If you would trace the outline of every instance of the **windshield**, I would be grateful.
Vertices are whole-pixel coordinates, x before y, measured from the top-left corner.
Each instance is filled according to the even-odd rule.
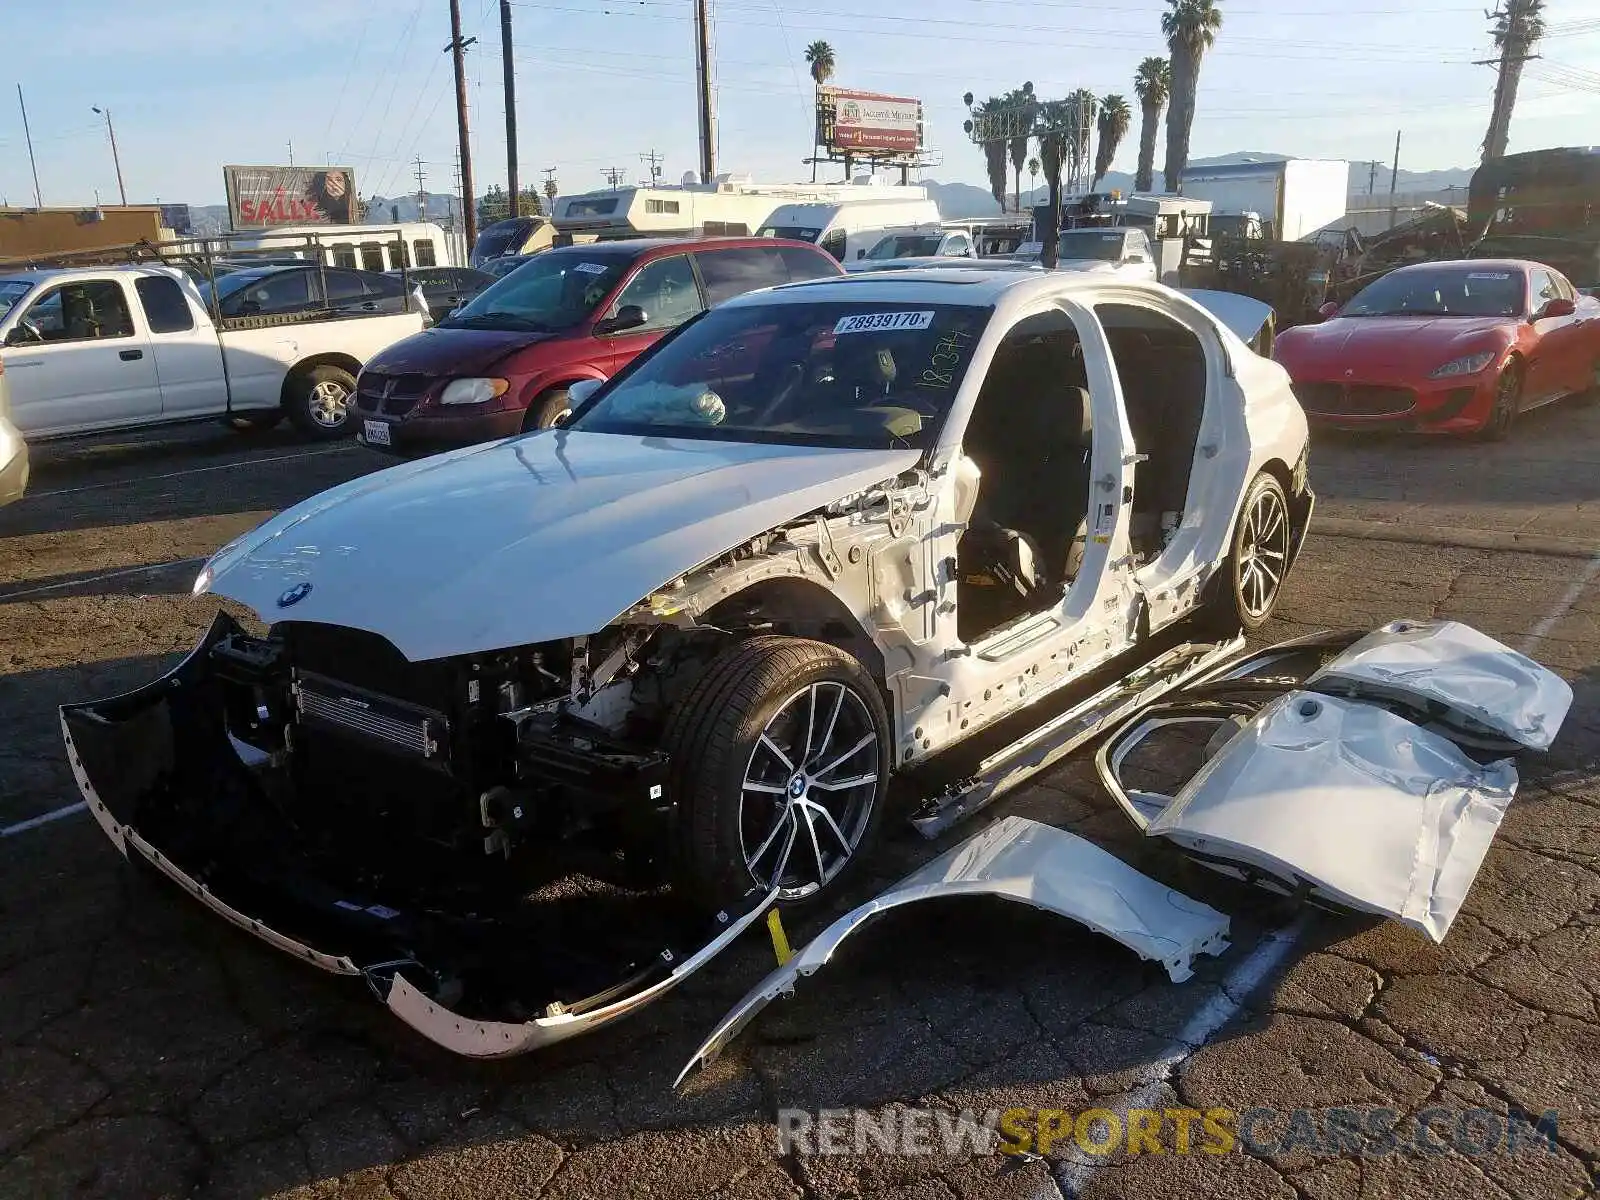
[[[473,258],[481,260],[500,256],[512,247],[513,242],[520,242],[533,224],[528,219],[515,218],[492,224],[480,234],[473,248]]]
[[[744,305],[710,311],[641,359],[577,415],[568,427],[591,432],[868,449],[926,448],[934,444],[992,308],[967,305],[839,302]]]
[[[868,253],[866,257],[873,260],[889,260],[906,257],[925,257],[937,255],[942,239],[941,234],[927,235],[891,235],[880,240]]]
[[[1091,230],[1069,230],[1061,233],[1058,242],[1058,260],[1095,260],[1116,262],[1122,258],[1124,234],[1120,232],[1106,232]]]
[[[1524,283],[1521,271],[1459,266],[1453,268],[1397,271],[1374,282],[1346,305],[1337,315],[1344,317],[1413,315],[1475,317],[1520,317],[1524,311]]]
[[[30,281],[14,279],[0,279],[0,318],[4,317],[7,312],[25,295],[30,291],[33,285]]]
[[[441,322],[439,326],[549,332],[572,328],[590,316],[615,286],[634,259],[616,254],[592,255],[581,253],[545,252],[498,280]]]
[[[759,231],[759,236],[799,240],[814,243],[822,232],[820,228],[793,226],[769,226],[762,227]]]

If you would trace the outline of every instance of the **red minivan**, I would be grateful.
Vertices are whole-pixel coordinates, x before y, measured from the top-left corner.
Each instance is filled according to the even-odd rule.
[[[550,426],[567,407],[567,388],[583,380],[606,380],[661,336],[712,305],[750,290],[844,273],[832,256],[808,243],[767,238],[621,240],[549,249],[517,268],[430,329],[401,341],[369,359],[357,380],[358,438],[367,445],[398,454],[428,453]]]

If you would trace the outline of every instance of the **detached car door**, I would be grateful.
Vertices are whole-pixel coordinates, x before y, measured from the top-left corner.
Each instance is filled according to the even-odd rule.
[[[149,341],[161,398],[162,417],[200,416],[227,410],[227,392],[223,381],[221,346],[211,321],[197,312],[177,280],[160,274],[136,278],[135,291],[150,334]]]
[[[117,279],[78,279],[45,286],[11,324],[2,350],[11,396],[14,422],[25,435],[46,436],[89,431],[160,419],[162,413],[161,398],[148,334],[137,324],[123,283]]]

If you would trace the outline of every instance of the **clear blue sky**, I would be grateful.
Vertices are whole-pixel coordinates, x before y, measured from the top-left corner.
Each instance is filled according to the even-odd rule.
[[[32,186],[12,82],[24,87],[47,205],[117,199],[111,153],[93,104],[112,109],[130,201],[220,203],[223,163],[282,163],[292,140],[295,161],[353,165],[363,195],[415,190],[412,156],[424,157],[430,191],[450,191],[455,140],[447,0],[160,0],[55,0],[6,13],[6,93],[0,96],[0,195],[13,204],[32,203]],[[1164,50],[1158,28],[1161,0],[879,0],[866,6],[836,0],[720,0],[715,6],[721,169],[747,171],[766,181],[806,177],[812,95],[802,49],[819,36],[836,48],[838,84],[924,98],[930,145],[945,155],[930,177],[983,184],[982,157],[961,133],[963,91],[987,95],[1030,79],[1047,96],[1080,86],[1129,94],[1136,62]],[[1192,152],[1197,157],[1240,149],[1387,162],[1397,129],[1404,129],[1403,168],[1435,169],[1475,163],[1493,88],[1493,71],[1471,64],[1491,49],[1481,0],[1219,0],[1226,24],[1204,66]],[[526,181],[553,165],[564,193],[602,186],[602,168],[617,166],[639,179],[641,151],[661,150],[669,181],[696,165],[691,0],[531,0],[514,7],[522,173]],[[1544,59],[1529,66],[1512,130],[1512,150],[1600,142],[1600,0],[1549,0]],[[468,53],[478,188],[505,178],[497,0],[462,0],[465,33],[480,40]],[[1132,168],[1136,132],[1118,155],[1117,167]]]

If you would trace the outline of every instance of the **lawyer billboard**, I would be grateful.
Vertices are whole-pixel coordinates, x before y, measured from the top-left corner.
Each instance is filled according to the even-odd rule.
[[[819,90],[818,113],[821,144],[832,150],[857,153],[916,154],[923,146],[923,108],[919,99],[835,88],[823,88]]]
[[[231,223],[233,230],[249,230],[291,225],[357,224],[357,196],[352,168],[317,166],[232,166],[223,167]]]

